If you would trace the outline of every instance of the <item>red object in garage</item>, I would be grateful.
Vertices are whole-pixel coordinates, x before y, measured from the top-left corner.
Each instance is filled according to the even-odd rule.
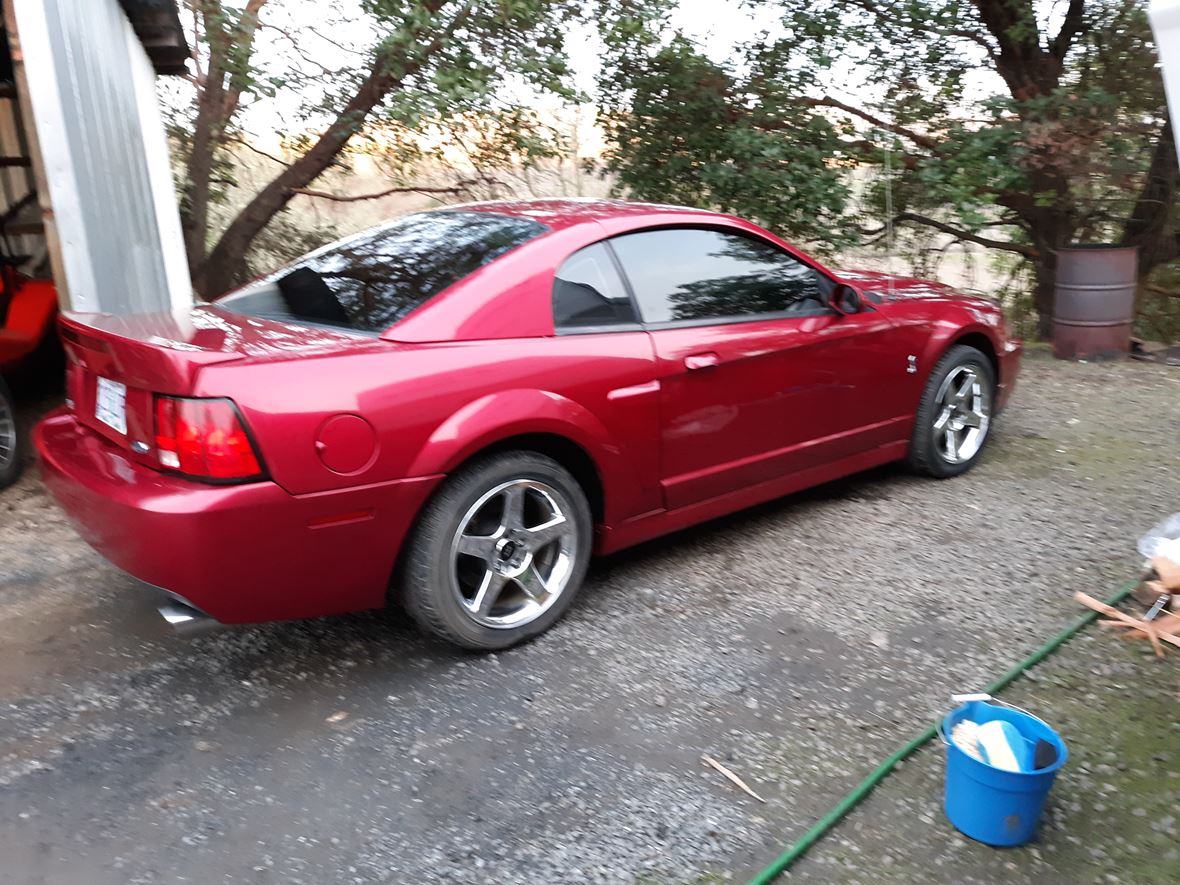
[[[11,262],[0,262],[0,381],[0,489],[12,484],[20,476],[23,460],[22,444],[16,421],[16,409],[4,376],[19,368],[44,346],[52,336],[57,315],[57,292],[52,282],[40,279],[31,279],[19,274]]]
[[[752,223],[706,211],[632,203],[556,200],[481,204],[422,213],[335,243],[211,305],[179,313],[127,316],[67,314],[62,320],[72,407],[49,416],[35,434],[48,485],[89,542],[127,572],[174,593],[202,614],[227,623],[296,618],[382,606],[391,592],[424,627],[468,648],[500,648],[537,634],[561,617],[581,582],[592,550],[607,553],[721,514],[885,462],[903,459],[933,476],[952,476],[973,466],[1014,383],[1021,346],[1007,336],[998,306],[928,281],[829,270]],[[176,401],[197,417],[161,431],[160,404]]]

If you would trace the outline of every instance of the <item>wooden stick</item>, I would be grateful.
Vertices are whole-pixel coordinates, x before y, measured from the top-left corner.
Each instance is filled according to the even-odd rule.
[[[1081,592],[1076,592],[1074,596],[1075,600],[1092,609],[1143,632],[1152,643],[1157,657],[1163,657],[1163,650],[1160,639],[1180,647],[1180,637],[1170,634],[1162,634],[1158,632],[1151,622],[1132,618],[1119,610]]]
[[[703,754],[701,758],[707,764],[712,767],[753,798],[762,803],[766,801],[752,790],[743,780],[730,770],[707,754]]]
[[[1120,621],[1126,622],[1132,625],[1137,625],[1139,622],[1119,610],[1084,593],[1079,591],[1074,594],[1075,600],[1087,607]]]

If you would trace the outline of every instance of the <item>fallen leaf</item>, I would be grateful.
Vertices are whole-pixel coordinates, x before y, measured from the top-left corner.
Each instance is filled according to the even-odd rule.
[[[739,777],[729,769],[708,755],[702,755],[702,760],[707,764],[712,767],[753,798],[762,803],[766,801],[756,793]]]

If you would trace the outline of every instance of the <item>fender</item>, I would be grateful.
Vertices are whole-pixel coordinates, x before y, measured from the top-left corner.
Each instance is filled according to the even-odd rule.
[[[513,389],[487,395],[469,403],[439,424],[415,459],[408,475],[419,476],[452,472],[468,459],[494,444],[518,435],[541,433],[561,436],[578,445],[587,453],[597,469],[603,486],[605,507],[604,522],[610,526],[634,514],[619,511],[623,497],[614,493],[619,489],[639,488],[637,478],[622,449],[599,420],[580,404],[552,392],[535,389]]]
[[[933,323],[918,362],[919,368],[920,390],[924,390],[931,373],[943,355],[959,340],[969,335],[975,334],[984,336],[992,346],[997,362],[997,383],[1004,384],[1006,379],[1000,377],[999,358],[1004,352],[1004,344],[998,327],[1001,320],[1000,316],[993,317],[984,312],[965,306],[956,309],[952,315],[949,311]]]

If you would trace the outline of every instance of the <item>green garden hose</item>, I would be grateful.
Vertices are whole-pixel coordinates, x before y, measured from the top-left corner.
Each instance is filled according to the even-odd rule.
[[[873,790],[898,764],[935,737],[940,723],[934,723],[888,757],[870,774],[800,838],[750,881],[749,885],[767,885],[788,869]],[[1098,617],[1099,612],[1090,611],[982,690],[988,694],[996,694],[1008,686],[1025,671],[1041,661]],[[1132,580],[1106,602],[1114,606],[1129,595],[1138,582]]]

